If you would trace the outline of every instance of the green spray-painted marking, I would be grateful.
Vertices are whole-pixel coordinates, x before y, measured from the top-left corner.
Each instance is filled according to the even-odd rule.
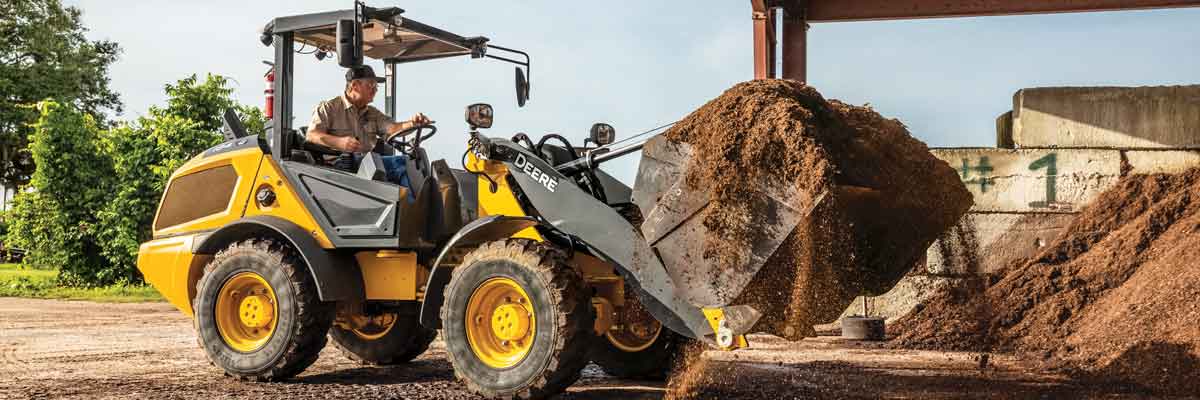
[[[965,158],[961,159],[962,165],[959,171],[961,178],[965,184],[979,184],[981,193],[986,193],[989,186],[994,184],[994,179],[990,176],[994,169],[990,164],[988,157],[982,155],[974,167],[971,166],[969,159]],[[972,170],[980,177],[972,179],[971,176]]]
[[[1044,201],[1035,201],[1029,203],[1030,207],[1039,208],[1049,208],[1057,202],[1056,184],[1057,170],[1057,157],[1056,153],[1050,153],[1045,156],[1035,161],[1029,165],[1028,170],[1035,171],[1045,168],[1046,172],[1046,176],[1045,180],[1046,184],[1046,196]]]

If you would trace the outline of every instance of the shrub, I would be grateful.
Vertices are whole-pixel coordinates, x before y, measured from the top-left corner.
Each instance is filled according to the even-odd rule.
[[[29,151],[37,166],[26,189],[15,196],[8,237],[11,246],[28,250],[26,262],[61,267],[61,280],[73,284],[97,284],[114,282],[120,278],[118,272],[109,269],[96,236],[97,214],[107,202],[113,182],[112,164],[108,154],[97,145],[101,132],[92,116],[79,111],[71,106],[49,101],[38,103],[39,117],[30,136]]]

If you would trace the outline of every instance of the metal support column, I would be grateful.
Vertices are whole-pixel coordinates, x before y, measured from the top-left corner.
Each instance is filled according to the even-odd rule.
[[[782,24],[782,78],[806,82],[807,72],[807,34],[808,26],[806,18],[806,9],[802,4],[792,7],[785,7]]]
[[[271,146],[272,156],[277,160],[283,160],[290,157],[290,151],[284,151],[292,147],[292,137],[291,132],[293,111],[292,107],[293,87],[293,52],[294,48],[293,33],[287,32],[280,34],[276,34],[273,39],[275,54],[275,70],[273,116],[271,132]]]
[[[754,79],[761,79],[773,78],[777,76],[775,69],[776,36],[775,27],[775,8],[767,5],[765,0],[751,0],[753,12],[752,16],[754,33]]]
[[[396,92],[397,86],[395,70],[396,72],[396,63],[389,61],[385,61],[385,75],[386,79],[385,88],[385,111],[392,120],[396,120],[397,116],[396,105]]]

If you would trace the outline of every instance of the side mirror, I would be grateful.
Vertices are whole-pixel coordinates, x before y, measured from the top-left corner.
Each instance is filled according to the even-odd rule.
[[[518,107],[523,107],[529,98],[529,91],[530,85],[524,73],[520,67],[515,67],[515,77],[516,81],[515,83]]]
[[[466,112],[466,122],[473,128],[489,128],[492,126],[493,118],[493,109],[489,104],[481,103],[476,103],[467,107]]]
[[[350,68],[362,65],[363,60],[362,45],[362,34],[361,25],[358,21],[350,19],[343,19],[337,21],[336,34],[336,42],[338,59],[339,65],[345,68]]]
[[[604,123],[595,123],[590,130],[590,140],[600,146],[604,146],[613,143],[615,140],[615,130],[611,125]]]

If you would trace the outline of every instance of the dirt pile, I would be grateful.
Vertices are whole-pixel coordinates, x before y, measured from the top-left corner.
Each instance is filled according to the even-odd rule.
[[[1012,264],[978,290],[960,289],[936,295],[927,305],[893,324],[893,331],[899,332],[895,346],[944,349],[1016,351],[1040,356],[1052,365],[1066,367],[1092,377],[1130,381],[1163,393],[1200,394],[1200,263],[1200,168],[1180,174],[1133,175],[1125,178],[1098,198],[1073,221],[1067,231],[1038,256]]]
[[[675,124],[665,135],[668,140],[691,144],[693,158],[682,175],[690,189],[712,192],[711,204],[697,215],[707,229],[702,256],[733,268],[744,264],[745,250],[767,240],[764,226],[774,220],[767,196],[756,192],[762,182],[781,182],[803,194],[787,200],[799,209],[813,209],[786,237],[734,304],[749,304],[765,314],[756,329],[793,339],[814,335],[811,325],[833,321],[859,293],[881,294],[891,288],[921,257],[935,238],[959,219],[971,205],[971,197],[952,168],[931,155],[926,145],[912,137],[900,121],[884,118],[871,109],[825,99],[816,89],[792,80],[757,80],[738,84]]]

